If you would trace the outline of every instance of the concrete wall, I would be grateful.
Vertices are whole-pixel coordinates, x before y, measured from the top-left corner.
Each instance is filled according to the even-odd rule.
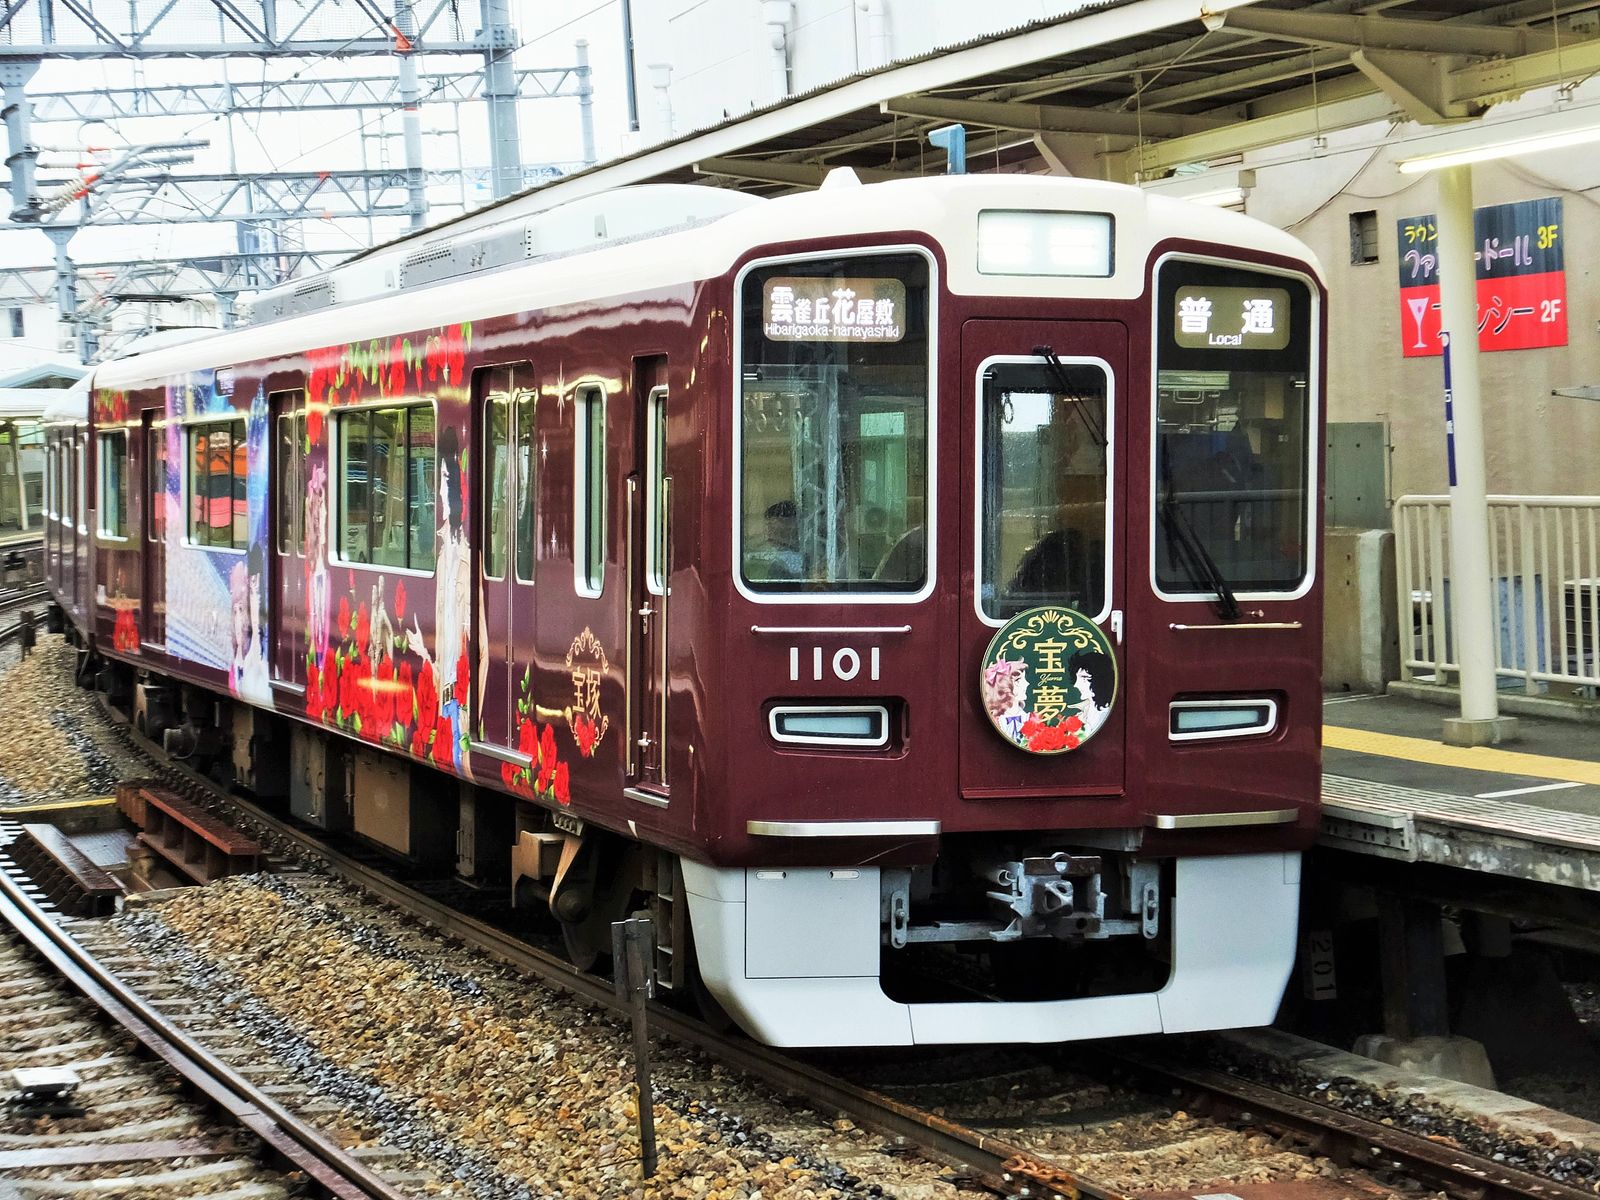
[[[1324,691],[1382,692],[1387,681],[1399,678],[1399,651],[1394,538],[1389,531],[1337,528],[1326,529],[1323,550],[1323,574],[1325,597]]]

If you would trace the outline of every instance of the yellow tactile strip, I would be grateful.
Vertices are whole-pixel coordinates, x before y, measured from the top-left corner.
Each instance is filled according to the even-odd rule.
[[[1600,786],[1600,763],[1484,747],[1467,748],[1447,746],[1435,741],[1392,734],[1324,725],[1324,747],[1359,753],[1504,775],[1516,775]]]

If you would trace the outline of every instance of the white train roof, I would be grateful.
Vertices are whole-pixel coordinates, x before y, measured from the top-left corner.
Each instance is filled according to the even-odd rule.
[[[103,364],[95,373],[95,386],[128,389],[196,370],[267,359],[408,331],[554,306],[687,285],[724,274],[749,250],[797,241],[920,231],[942,246],[947,262],[945,284],[954,294],[1129,299],[1141,295],[1148,252],[1157,242],[1179,237],[1266,252],[1302,261],[1316,274],[1316,262],[1303,244],[1275,227],[1229,211],[1152,196],[1134,187],[1065,177],[1010,175],[941,176],[862,185],[848,171],[833,175],[821,189],[767,200],[704,188],[669,185],[670,197],[650,187],[585,198],[580,211],[540,213],[538,230],[528,221],[462,235],[475,248],[499,244],[552,246],[492,272],[478,271],[412,287],[368,270],[383,259],[364,259],[344,278],[336,271],[311,283],[333,287],[334,306]],[[1116,273],[1107,279],[979,275],[975,253],[977,213],[993,209],[1109,212],[1114,220]],[[653,210],[668,227],[653,234],[641,231]],[[592,232],[594,247],[573,248],[574,233]],[[449,242],[430,247],[440,261],[453,253]],[[534,234],[549,231],[549,243],[535,243]]]

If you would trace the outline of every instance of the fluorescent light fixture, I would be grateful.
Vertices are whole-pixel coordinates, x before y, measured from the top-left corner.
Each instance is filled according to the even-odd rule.
[[[1247,194],[1246,188],[1236,186],[1213,191],[1182,196],[1186,202],[1210,206],[1227,207],[1243,204]]]
[[[1600,111],[1593,105],[1582,109],[1541,113],[1537,116],[1473,127],[1431,140],[1434,144],[1448,147],[1402,160],[1397,165],[1401,173],[1418,174],[1433,170],[1565,148],[1600,141]]]
[[[994,275],[1109,277],[1112,273],[1112,215],[1105,213],[1033,211],[1027,210],[981,210],[978,216],[977,261],[979,273]]]
[[[1237,207],[1243,205],[1256,183],[1256,171],[1250,167],[1231,170],[1203,170],[1186,173],[1144,187],[1148,193],[1191,203],[1217,207]]]

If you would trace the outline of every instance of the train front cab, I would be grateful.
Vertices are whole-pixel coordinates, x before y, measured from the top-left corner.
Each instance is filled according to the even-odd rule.
[[[87,492],[89,443],[85,413],[46,413],[44,434],[45,474],[43,553],[45,581],[55,604],[66,624],[76,629],[85,630],[92,587],[88,519],[89,496]]]
[[[804,255],[747,263],[737,282],[733,604],[726,709],[761,713],[726,762],[738,825],[720,831],[749,866],[683,865],[701,971],[712,993],[756,1036],[779,1045],[1061,1040],[1266,1024],[1272,1021],[1295,956],[1300,858],[1317,825],[1321,611],[1313,571],[1318,514],[1320,287],[1284,237],[1251,265],[1216,262],[1217,248],[1161,239],[1135,193],[1117,215],[1116,276],[1108,244],[1099,280],[978,279],[947,246]],[[1078,675],[1058,643],[1033,638],[1031,698],[1004,695],[990,641],[1012,619],[1055,604],[1072,607],[1098,630],[1101,662]],[[1017,213],[1042,245],[1054,234],[1073,246],[1082,214]],[[891,984],[897,962],[928,952],[931,992]],[[1111,984],[1091,978],[1105,949],[1134,967]],[[968,986],[963,963],[988,960],[984,984]],[[867,299],[881,331],[850,325]]]

